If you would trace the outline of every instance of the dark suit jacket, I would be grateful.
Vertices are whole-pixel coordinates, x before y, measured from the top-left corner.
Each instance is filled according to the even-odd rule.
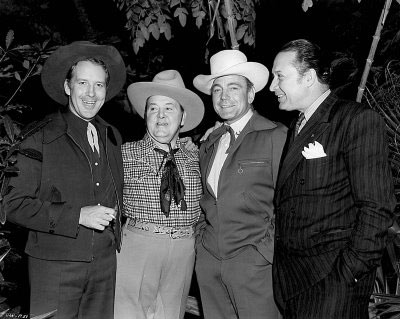
[[[88,157],[84,153],[83,148],[77,141],[79,140],[67,125],[61,113],[57,113],[49,116],[51,120],[45,127],[24,141],[21,148],[28,148],[38,150],[43,156],[42,162],[19,154],[17,167],[21,170],[17,177],[11,178],[10,185],[14,188],[4,197],[4,203],[9,221],[29,229],[29,234],[25,250],[28,255],[41,259],[52,260],[77,261],[91,261],[93,256],[93,246],[94,230],[79,225],[80,207],[96,204],[93,177]],[[97,116],[96,123],[100,129],[99,133],[105,145],[108,168],[112,177],[113,187],[117,200],[118,211],[114,230],[117,249],[120,249],[120,224],[122,200],[123,172],[121,150],[121,137],[116,129]]]
[[[322,279],[335,268],[344,276],[349,283],[372,271],[379,265],[382,253],[386,243],[387,229],[392,225],[395,200],[389,163],[385,124],[381,117],[371,109],[356,102],[340,100],[332,92],[315,112],[295,139],[289,137],[282,159],[275,197],[276,213],[275,253],[273,266],[275,294],[287,300]],[[327,157],[307,159],[302,155],[303,148],[317,140],[323,147]]]
[[[197,242],[201,240],[205,248],[215,256],[223,259],[232,257],[240,253],[244,249],[252,245],[256,247],[268,262],[272,263],[274,226],[273,209],[273,196],[278,174],[279,163],[286,137],[287,128],[280,123],[273,122],[261,116],[256,111],[236,140],[221,170],[218,187],[218,201],[207,181],[219,140],[210,135],[209,139],[200,147],[200,163],[204,193],[200,203],[204,213],[197,227],[199,234]]]

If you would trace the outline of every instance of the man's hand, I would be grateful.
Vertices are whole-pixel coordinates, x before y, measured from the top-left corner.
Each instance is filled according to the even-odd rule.
[[[80,213],[79,224],[89,228],[99,230],[103,230],[109,225],[111,221],[115,219],[116,213],[116,209],[103,206],[99,205],[89,206],[82,207]]]
[[[214,127],[209,128],[205,133],[200,139],[200,142],[204,142],[212,132],[218,128],[223,125],[223,122],[216,121]]]
[[[183,142],[184,143],[184,147],[189,151],[194,151],[198,150],[198,149],[197,145],[193,142],[191,137],[189,135],[188,137],[184,137],[180,138],[181,142]]]

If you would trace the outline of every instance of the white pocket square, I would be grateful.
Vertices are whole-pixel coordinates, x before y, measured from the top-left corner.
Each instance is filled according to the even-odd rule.
[[[323,147],[319,142],[315,141],[314,143],[310,143],[309,142],[308,147],[304,147],[304,151],[303,149],[302,154],[306,159],[312,159],[325,157],[327,156],[325,152],[324,151]]]

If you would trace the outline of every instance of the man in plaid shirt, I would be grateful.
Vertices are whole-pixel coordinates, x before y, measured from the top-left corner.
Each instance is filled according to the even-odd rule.
[[[147,132],[141,141],[125,143],[122,148],[124,167],[124,213],[128,219],[123,232],[123,241],[121,252],[118,256],[115,307],[115,319],[140,318],[172,319],[183,318],[192,276],[195,256],[193,227],[197,223],[200,213],[199,200],[202,194],[198,150],[187,150],[178,136],[180,132],[188,131],[196,127],[202,120],[204,113],[204,105],[198,95],[186,88],[179,72],[171,69],[157,73],[152,82],[139,82],[131,84],[127,91],[129,100],[137,113],[145,119]]]

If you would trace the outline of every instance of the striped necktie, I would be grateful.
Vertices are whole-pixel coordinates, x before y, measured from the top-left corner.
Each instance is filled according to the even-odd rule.
[[[305,117],[304,113],[300,113],[295,125],[295,137],[299,134],[300,130],[300,127],[302,123],[305,118]]]

